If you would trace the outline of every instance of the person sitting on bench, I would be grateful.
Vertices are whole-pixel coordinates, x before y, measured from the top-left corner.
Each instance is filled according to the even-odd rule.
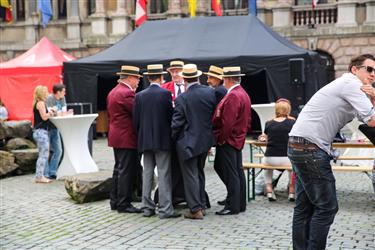
[[[290,162],[287,156],[288,135],[294,124],[295,120],[294,118],[290,116],[291,108],[289,100],[283,98],[276,100],[275,111],[275,118],[266,122],[265,127],[264,133],[260,135],[258,139],[261,141],[267,141],[267,145],[265,153],[265,157],[263,159],[263,164],[270,165],[290,165]],[[276,201],[276,197],[272,185],[273,169],[265,169],[264,172],[266,187],[266,191],[267,197],[269,201]],[[294,201],[294,183],[292,180],[292,172],[288,170],[289,174],[289,195],[288,197],[289,201]]]

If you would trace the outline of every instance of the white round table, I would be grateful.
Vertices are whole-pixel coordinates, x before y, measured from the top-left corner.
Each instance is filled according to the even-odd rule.
[[[64,148],[64,155],[57,172],[57,179],[61,179],[66,176],[74,175],[79,173],[98,172],[98,167],[89,153],[88,142],[88,132],[91,125],[94,120],[99,114],[84,114],[82,115],[74,115],[51,117],[50,120],[58,129],[62,137]]]
[[[271,120],[274,116],[275,118],[275,103],[269,103],[267,104],[253,104],[252,103],[251,108],[255,110],[259,117],[261,125],[261,129],[263,133],[265,128],[265,123],[269,120]]]

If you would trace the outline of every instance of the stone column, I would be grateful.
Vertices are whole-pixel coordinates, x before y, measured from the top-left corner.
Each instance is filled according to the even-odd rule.
[[[38,34],[39,17],[37,11],[37,1],[35,0],[30,0],[25,2],[25,43],[35,44],[39,39]]]
[[[127,34],[129,32],[130,28],[130,22],[128,14],[126,8],[125,9],[126,4],[125,0],[117,0],[117,8],[116,12],[112,15],[112,35],[117,36],[123,36]]]
[[[357,26],[356,17],[356,7],[357,1],[353,0],[339,0],[337,3],[337,12],[338,14],[336,26]]]
[[[264,0],[257,0],[257,17],[264,23],[266,23],[266,10]]]
[[[366,19],[364,23],[366,25],[375,25],[375,0],[367,0],[366,2],[365,0],[366,8]]]
[[[107,33],[107,26],[105,10],[104,4],[104,0],[96,0],[96,12],[92,15],[91,16],[92,24],[91,22],[92,34],[95,35],[101,35],[105,36]]]
[[[88,0],[79,0],[78,2],[79,8],[78,6],[80,20],[85,20],[88,16],[89,15],[88,10]]]
[[[53,15],[52,20],[57,20],[58,18],[58,0],[52,0],[52,4],[51,8],[52,6],[52,11]]]
[[[72,42],[80,42],[81,34],[80,26],[79,9],[79,0],[67,0],[67,39]]]
[[[197,3],[196,16],[206,16],[207,14],[207,1],[205,0],[197,0]],[[212,7],[208,8],[211,9],[211,8]]]
[[[288,0],[278,0],[278,1],[277,5],[273,8],[273,27],[287,27],[292,25],[292,5],[290,1]]]
[[[180,18],[182,14],[181,5],[181,1],[183,0],[169,0],[168,9],[167,13],[168,19],[179,18]]]

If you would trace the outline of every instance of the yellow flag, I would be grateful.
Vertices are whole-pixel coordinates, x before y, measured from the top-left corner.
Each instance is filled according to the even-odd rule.
[[[10,5],[8,0],[0,0],[0,6],[6,8],[10,8]]]
[[[196,16],[196,12],[197,0],[188,0],[189,5],[189,9],[190,15],[191,17],[195,17]]]

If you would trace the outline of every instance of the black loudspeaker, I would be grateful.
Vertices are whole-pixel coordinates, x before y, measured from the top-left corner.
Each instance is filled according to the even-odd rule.
[[[294,85],[301,85],[305,83],[305,76],[304,72],[305,66],[304,59],[302,58],[292,58],[294,59],[289,59],[289,65],[290,79],[290,83]]]

